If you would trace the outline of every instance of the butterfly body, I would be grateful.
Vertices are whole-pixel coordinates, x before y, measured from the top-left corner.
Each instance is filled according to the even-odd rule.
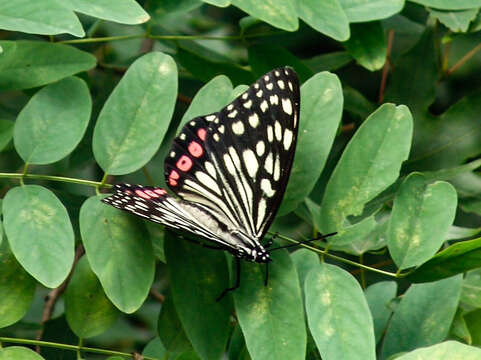
[[[282,200],[287,184],[294,156],[297,137],[300,104],[299,83],[294,71],[287,67],[273,70],[262,77],[231,103],[218,112],[195,118],[186,123],[174,141],[164,163],[166,183],[178,198],[169,195],[165,189],[138,185],[121,184],[114,187],[115,193],[101,201],[146,219],[203,239],[221,249],[227,250],[237,258],[260,263],[267,263],[271,261],[267,249],[260,243],[273,220]]]

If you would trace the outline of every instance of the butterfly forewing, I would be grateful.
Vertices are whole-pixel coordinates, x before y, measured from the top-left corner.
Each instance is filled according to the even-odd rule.
[[[294,155],[297,136],[300,97],[298,80],[294,70],[287,68],[280,68],[272,71],[263,76],[245,92],[219,112],[196,118],[186,124],[175,141],[165,162],[166,180],[172,190],[185,200],[202,203],[225,218],[227,222],[253,237],[262,238],[273,220],[284,194]]]

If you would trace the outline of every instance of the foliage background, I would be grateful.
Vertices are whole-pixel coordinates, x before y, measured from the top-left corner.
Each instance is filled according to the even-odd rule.
[[[481,357],[481,238],[476,238],[481,228],[481,125],[481,0],[322,0],[231,0],[60,1],[0,0],[0,153],[3,233],[0,242],[0,359],[134,358],[142,352],[146,359],[384,359],[477,359]],[[256,264],[243,264],[241,288],[218,303],[213,300],[229,283],[230,256],[185,242],[160,227],[140,221],[98,202],[115,181],[164,185],[162,161],[179,127],[193,117],[220,109],[264,73],[284,64],[294,67],[303,83],[300,136],[293,171],[283,204],[271,231],[278,231],[281,244],[307,239],[320,232],[338,231],[338,235],[305,249],[274,252],[268,288],[263,286],[264,268]]]

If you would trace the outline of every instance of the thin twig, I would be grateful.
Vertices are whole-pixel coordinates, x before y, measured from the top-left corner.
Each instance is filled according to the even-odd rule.
[[[481,50],[481,43],[480,43],[471,50],[464,56],[454,65],[449,69],[447,70],[446,75],[447,76],[451,75],[451,74],[464,64],[479,51]]]
[[[378,103],[382,103],[384,98],[384,93],[386,85],[388,73],[390,68],[391,68],[391,59],[390,59],[393,41],[394,39],[394,31],[395,30],[391,29],[388,34],[388,40],[386,54],[386,60],[383,68],[381,81],[378,100]]]
[[[31,174],[9,173],[0,173],[0,178],[22,179],[20,178],[29,179],[44,180],[64,182],[73,183],[90,186],[96,187],[100,186],[110,188],[113,186],[110,184],[101,184],[101,182],[72,178],[66,177],[46,175],[35,174]]]
[[[163,303],[165,300],[165,296],[161,294],[152,288],[151,288],[149,292],[149,294],[159,302],[159,303]]]

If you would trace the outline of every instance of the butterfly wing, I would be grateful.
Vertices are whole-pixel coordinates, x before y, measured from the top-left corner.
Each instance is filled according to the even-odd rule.
[[[292,165],[297,137],[300,101],[299,84],[297,76],[291,68],[280,68],[267,73],[230,104],[217,113],[195,118],[185,125],[180,134],[175,140],[165,162],[166,181],[170,188],[184,200],[202,204],[209,209],[230,228],[239,229],[254,238],[261,239],[274,219],[283,197]]]

